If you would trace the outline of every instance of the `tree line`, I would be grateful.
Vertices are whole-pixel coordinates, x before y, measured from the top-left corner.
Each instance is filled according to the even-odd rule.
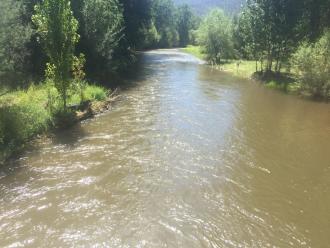
[[[85,68],[88,77],[96,77],[106,73],[120,71],[134,61],[134,51],[143,49],[158,48],[167,48],[187,45],[190,41],[190,30],[195,29],[198,22],[198,18],[193,13],[188,5],[177,6],[170,0],[30,0],[1,0],[0,5],[0,83],[15,87],[34,80],[42,80],[45,70],[49,70],[45,64],[49,63],[54,64],[57,56],[63,56],[59,53],[62,48],[63,39],[67,39],[66,34],[71,29],[73,42],[68,50],[77,57],[82,53],[86,62]],[[70,74],[71,68],[67,67],[65,72],[61,68],[61,73]],[[68,60],[65,62],[73,64],[73,57]]]
[[[329,53],[330,37],[329,33],[330,23],[330,0],[248,0],[239,15],[229,16],[219,9],[212,10],[204,19],[196,32],[198,44],[202,45],[207,57],[211,62],[220,63],[227,59],[241,59],[254,60],[256,64],[256,71],[262,72],[262,75],[268,75],[274,72],[279,74],[285,65],[286,70],[293,73],[305,89],[315,96],[320,97],[330,97],[330,66]]]
[[[171,0],[35,0],[0,0],[0,163],[14,152],[20,149],[24,143],[37,134],[53,128],[70,126],[82,116],[95,112],[92,107],[98,109],[98,105],[106,104],[110,90],[100,85],[114,81],[118,75],[136,61],[137,50],[183,46],[190,43],[190,31],[196,28],[197,19],[187,5],[176,7]]]

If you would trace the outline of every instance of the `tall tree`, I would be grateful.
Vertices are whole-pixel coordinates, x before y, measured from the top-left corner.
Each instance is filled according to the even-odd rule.
[[[266,59],[266,71],[280,71],[281,67],[281,62],[288,59],[289,55],[295,50],[295,44],[299,39],[299,35],[297,35],[297,28],[299,21],[301,10],[296,0],[248,0],[246,7],[240,15],[237,30],[237,34],[243,42],[243,46],[246,52],[250,53],[254,59],[262,61]]]
[[[26,74],[28,64],[26,60],[29,54],[29,50],[27,46],[33,33],[32,29],[29,24],[25,24],[23,16],[24,15],[25,7],[22,1],[18,0],[1,0],[0,3],[0,82],[11,83],[15,80],[18,81],[23,78],[17,76],[22,76]]]
[[[194,27],[194,16],[192,11],[189,6],[190,5],[185,4],[178,7],[178,18],[177,22],[179,38],[179,45],[182,47],[187,46],[190,40],[190,32]]]
[[[227,59],[232,57],[234,52],[232,38],[232,26],[230,20],[221,9],[215,9],[210,12],[202,22],[198,30],[198,41],[204,48],[209,60],[213,63],[221,63],[221,59]]]
[[[78,22],[74,17],[71,8],[69,0],[45,0],[40,4],[35,6],[35,13],[32,18],[33,21],[37,28],[37,32],[41,40],[45,52],[49,59],[46,72],[47,76],[51,76],[62,99],[64,109],[66,109],[68,91],[71,81],[71,71],[73,66],[75,46],[79,40],[79,36],[77,32],[78,28]]]
[[[83,38],[85,42],[85,49],[83,52],[87,54],[87,59],[89,62],[90,66],[95,65],[104,70],[109,69],[109,65],[112,61],[114,51],[118,48],[120,40],[124,38],[123,15],[122,9],[117,0],[85,0],[83,8],[83,15],[82,26]]]
[[[305,32],[307,36],[310,41],[315,41],[323,34],[323,30],[330,27],[330,0],[301,0],[298,5],[302,6],[302,19],[301,21],[304,25],[304,30],[300,30]]]
[[[151,14],[152,2],[154,0],[119,0],[123,7],[123,12],[125,27],[125,33],[127,42],[130,47],[134,49],[138,49],[142,48],[145,44],[146,30],[154,28],[152,25],[152,18]]]
[[[160,36],[160,40],[158,46],[162,48],[174,47],[178,45],[179,41],[179,35],[177,29],[177,16],[176,9],[172,1],[173,0],[153,0],[152,13],[153,20],[157,30]]]

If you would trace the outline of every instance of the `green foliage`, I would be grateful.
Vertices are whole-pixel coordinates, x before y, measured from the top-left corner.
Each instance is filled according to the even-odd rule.
[[[207,55],[207,59],[213,63],[221,63],[221,59],[225,59],[232,58],[234,52],[232,38],[232,27],[230,19],[226,16],[222,10],[218,9],[214,9],[208,14],[202,22],[197,32],[199,44],[205,49],[205,54]]]
[[[239,12],[240,9],[242,4],[244,4],[246,0],[174,0],[174,3],[179,5],[184,4],[189,4],[195,12],[196,12],[200,15],[202,15],[206,14],[209,10],[217,7],[222,9],[228,13],[235,13]]]
[[[107,92],[105,88],[93,85],[89,85],[85,90],[86,101],[87,100],[95,100],[100,101],[105,100],[107,96]]]
[[[159,42],[161,37],[160,36],[153,22],[151,24],[146,27],[144,25],[140,30],[140,34],[144,37],[143,40],[140,45],[143,48],[152,48],[157,47],[157,45]]]
[[[21,91],[10,94],[1,99],[0,106],[0,159],[8,155],[12,150],[16,150],[26,141],[34,135],[43,131],[46,130],[50,123],[51,118],[48,111],[45,108],[47,101],[46,93],[45,89],[37,90],[32,86],[26,91]]]
[[[243,10],[238,17],[234,26],[233,35],[235,48],[239,53],[241,57],[248,59],[253,59],[257,61],[261,61],[263,56],[263,52],[264,42],[263,44],[264,36],[262,27],[263,23],[261,18],[262,12],[261,8],[257,5],[248,5],[248,7]],[[256,67],[256,72],[258,69]]]
[[[28,65],[26,62],[29,52],[27,45],[31,38],[33,31],[29,25],[24,23],[22,16],[25,10],[22,1],[14,0],[1,0],[0,3],[0,82],[8,84],[12,84],[21,80],[26,72]]]
[[[299,48],[293,56],[291,62],[296,74],[298,78],[298,81],[302,83],[303,88],[310,92],[313,96],[317,97],[330,98],[330,35],[330,31],[327,31],[315,44],[311,44],[305,43]]]
[[[85,98],[84,91],[86,87],[86,83],[84,80],[84,79],[86,75],[84,71],[84,68],[86,61],[84,54],[80,54],[79,57],[74,56],[72,68],[72,72],[74,80],[73,88],[80,94],[80,100],[81,102],[85,101]]]
[[[179,43],[180,47],[184,47],[188,45],[190,41],[190,32],[194,27],[194,16],[190,7],[186,4],[178,7],[178,18],[177,22],[179,38]]]
[[[153,21],[160,36],[160,38],[158,46],[161,48],[170,48],[175,47],[179,45],[179,35],[177,29],[177,24],[176,19],[177,21],[176,9],[172,1],[173,0],[154,0],[152,7],[152,15]]]
[[[122,9],[119,5],[117,0],[85,0],[83,9],[84,33],[88,39],[89,45],[89,53],[95,53],[94,58],[97,56],[105,63],[109,62],[112,58],[113,52],[118,46],[120,41],[123,37],[123,16]]]
[[[154,45],[149,41],[155,38],[157,41],[158,32],[155,32],[154,24],[152,21],[152,4],[153,0],[119,0],[119,2],[123,7],[124,24],[125,28],[124,31],[125,33],[126,43],[122,43],[121,45],[127,46],[133,49],[142,49],[147,48],[149,44]]]
[[[193,55],[200,59],[205,59],[205,54],[203,54],[202,49],[200,46],[194,46],[190,45],[186,47],[181,49],[181,50],[185,52]]]
[[[32,18],[33,21],[37,28],[37,32],[43,45],[44,50],[48,57],[50,62],[47,66],[47,71],[51,70],[51,73],[47,72],[46,73],[49,78],[50,74],[53,78],[55,86],[61,96],[64,108],[66,108],[67,102],[67,92],[71,83],[71,72],[74,59],[74,54],[75,46],[79,40],[79,36],[77,32],[78,28],[78,22],[74,17],[71,8],[69,0],[44,0],[41,5],[35,5],[35,13]]]
[[[329,27],[330,15],[330,0],[320,0],[316,1],[308,0],[248,0],[246,6],[240,14],[235,23],[234,34],[234,41],[235,47],[244,58],[260,61],[260,71],[264,71],[268,73],[272,71],[280,72],[282,68],[282,64],[288,61],[297,48],[296,44],[305,38],[309,42],[316,40],[325,28]]]
[[[299,32],[304,34],[309,41],[314,42],[318,40],[322,35],[325,29],[330,28],[330,0],[295,0],[300,4],[295,7],[300,6],[300,12],[301,19],[299,25]]]
[[[17,91],[8,94],[0,98],[0,161],[14,151],[18,150],[24,143],[32,137],[55,126],[58,127],[64,127],[72,124],[75,119],[75,113],[71,111],[62,109],[61,99],[55,87],[49,84],[45,84],[37,86],[32,85],[25,91]],[[107,92],[104,88],[93,85],[88,85],[87,82],[84,90],[85,100],[98,101],[106,99]],[[74,105],[79,105],[81,100],[79,92],[73,91],[68,99],[68,103]]]

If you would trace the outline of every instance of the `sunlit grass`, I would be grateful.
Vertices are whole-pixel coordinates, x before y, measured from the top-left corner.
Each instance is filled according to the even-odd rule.
[[[228,61],[224,61],[224,63],[220,65],[217,65],[216,68],[232,73],[237,76],[244,78],[251,78],[252,75],[255,71],[255,62],[253,61],[249,61],[245,60],[241,61],[237,60],[226,60]],[[188,53],[197,57],[203,60],[207,59],[206,58],[206,56],[202,51],[202,47],[200,46],[196,46],[190,45],[185,48],[182,48],[181,51]],[[237,62],[240,62],[238,68],[237,63]]]
[[[223,63],[219,65],[214,65],[215,68],[225,72],[231,73],[231,74],[241,78],[248,79],[254,78],[254,75],[256,71],[256,61],[240,60],[223,60]],[[293,79],[294,75],[288,75],[288,73],[284,73],[268,78],[257,77],[258,80],[264,83],[266,87],[271,89],[280,90],[289,93],[297,93],[301,91],[301,85],[294,80]],[[182,51],[193,55],[201,59],[206,59],[206,55],[202,53],[202,48],[199,46],[190,46],[181,49]],[[288,69],[286,65],[284,65],[283,71],[286,71]]]
[[[205,60],[205,53],[204,55],[200,46],[196,46],[190,45],[185,48],[181,48],[181,51],[188,53],[195,56],[200,59]]]
[[[0,162],[14,151],[19,150],[28,139],[47,130],[62,121],[57,118],[62,115],[57,114],[59,113],[63,113],[61,100],[59,97],[55,88],[44,84],[36,86],[32,85],[26,90],[17,90],[6,94],[0,97]],[[86,85],[83,95],[84,95],[84,100],[95,101],[101,101],[106,99],[107,95],[107,91],[105,88],[94,85]],[[79,105],[81,100],[80,94],[72,89],[68,102],[69,105]],[[50,95],[56,96],[54,101],[51,110],[50,106]],[[71,115],[76,115],[73,111]]]
[[[252,77],[253,74],[256,70],[255,62],[254,61],[240,60],[229,60],[231,61],[227,61],[218,67],[227,72],[229,72],[239,77],[248,79]]]

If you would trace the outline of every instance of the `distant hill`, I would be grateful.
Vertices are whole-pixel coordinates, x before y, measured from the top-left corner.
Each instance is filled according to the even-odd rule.
[[[175,4],[179,5],[182,4],[188,4],[199,14],[204,14],[208,12],[211,9],[215,7],[219,7],[223,9],[224,11],[232,13],[236,13],[240,10],[243,3],[245,3],[245,0],[174,0]]]

